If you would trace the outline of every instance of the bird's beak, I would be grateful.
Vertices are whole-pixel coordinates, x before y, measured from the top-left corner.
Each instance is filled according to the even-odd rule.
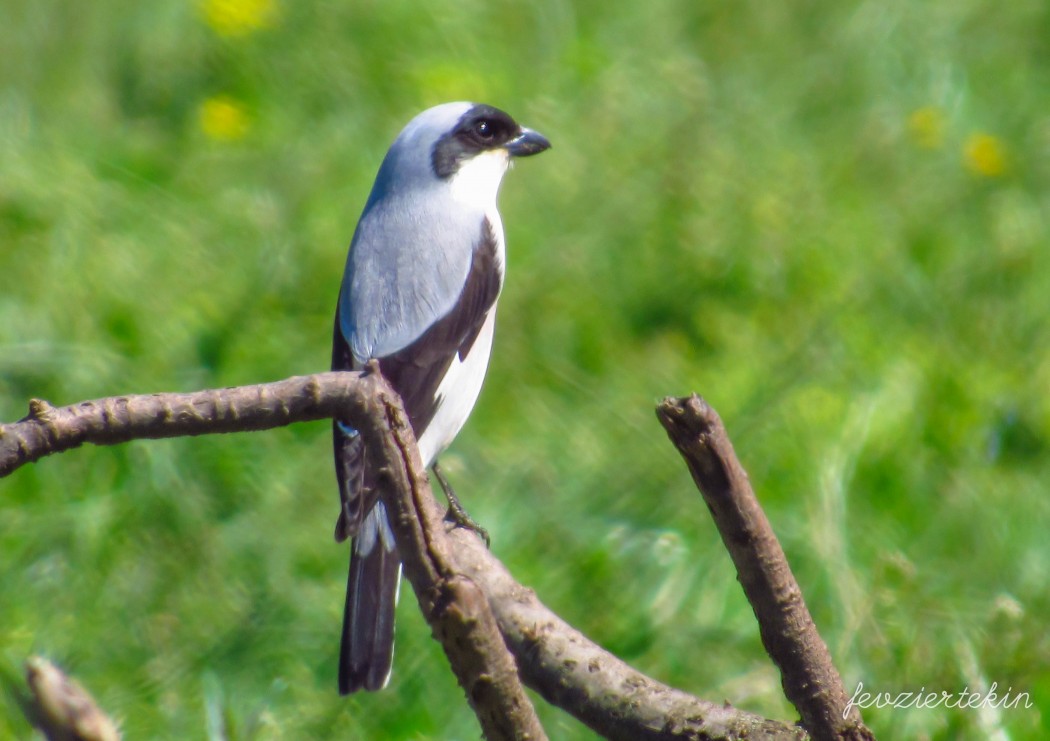
[[[510,155],[514,157],[521,157],[534,155],[550,148],[551,144],[544,136],[537,132],[527,128],[522,128],[518,136],[507,143],[504,147]]]

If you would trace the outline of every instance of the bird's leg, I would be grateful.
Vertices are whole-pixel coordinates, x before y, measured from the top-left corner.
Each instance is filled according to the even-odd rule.
[[[475,521],[463,507],[459,501],[452,487],[442,473],[436,459],[431,468],[449,503],[449,507],[445,519],[453,523],[457,526],[471,530],[480,536],[485,542],[487,547],[491,544],[488,532]]]

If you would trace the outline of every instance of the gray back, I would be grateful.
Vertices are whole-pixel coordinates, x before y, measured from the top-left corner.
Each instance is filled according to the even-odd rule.
[[[357,362],[386,356],[407,346],[454,306],[466,279],[473,249],[480,237],[484,212],[453,202],[449,182],[435,176],[432,164],[433,145],[472,107],[472,103],[449,103],[422,112],[403,129],[384,160],[350,246],[339,302],[341,329]]]

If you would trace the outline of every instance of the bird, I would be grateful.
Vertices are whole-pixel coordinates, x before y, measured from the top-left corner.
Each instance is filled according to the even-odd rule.
[[[371,360],[402,398],[424,465],[431,468],[449,495],[436,460],[461,430],[479,396],[491,351],[497,303],[505,278],[505,238],[496,200],[500,184],[513,159],[535,155],[550,148],[550,142],[538,132],[521,126],[507,113],[486,103],[454,102],[431,107],[414,117],[397,136],[382,162],[350,244],[335,315],[332,370],[362,370]],[[339,690],[344,696],[362,689],[375,692],[388,684],[393,663],[394,615],[402,568],[393,533],[359,434],[347,420],[333,420],[334,457],[341,504],[334,536],[339,543],[351,538],[351,553],[340,651]]]

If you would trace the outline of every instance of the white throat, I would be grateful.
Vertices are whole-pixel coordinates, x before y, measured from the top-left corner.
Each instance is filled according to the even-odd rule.
[[[494,209],[500,183],[510,164],[509,152],[501,148],[484,152],[463,163],[449,181],[453,199],[462,204],[487,212]]]

